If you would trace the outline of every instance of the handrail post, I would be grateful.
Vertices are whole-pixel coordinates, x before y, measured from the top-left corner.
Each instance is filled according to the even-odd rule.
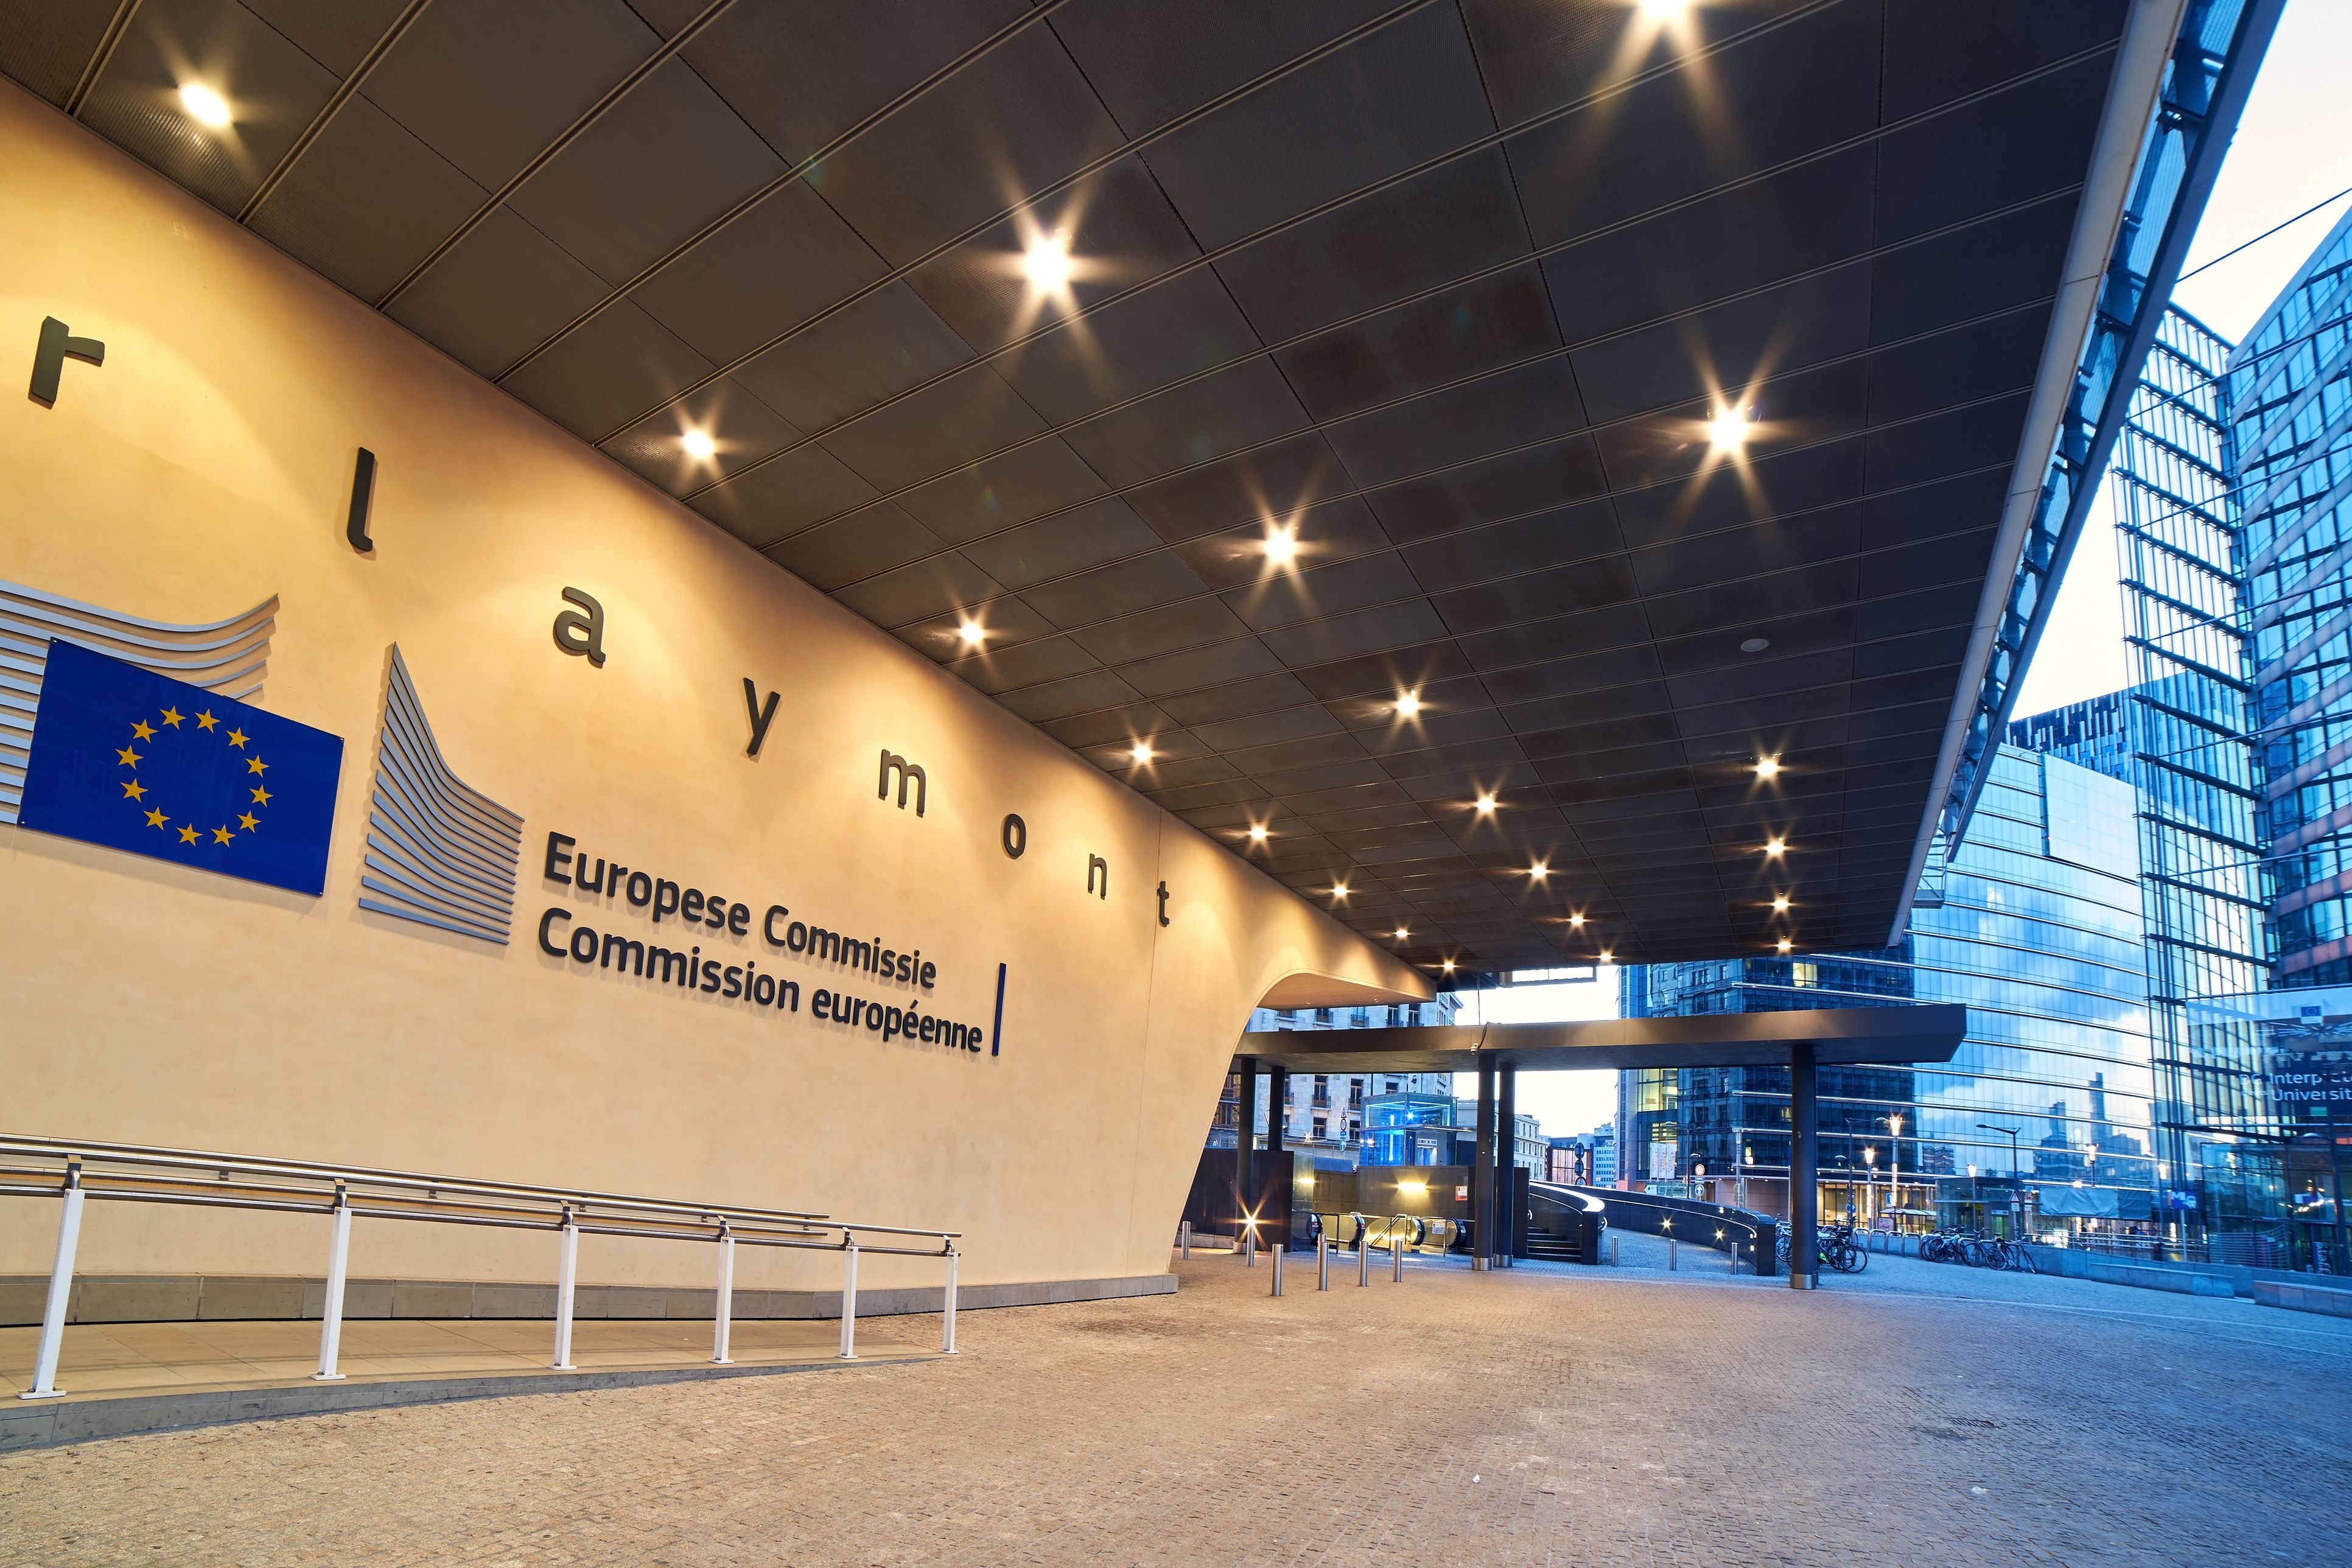
[[[572,1370],[572,1347],[579,1228],[572,1206],[565,1204],[562,1221],[553,1369]]]
[[[943,1301],[942,1354],[957,1354],[955,1341],[959,1254],[950,1241],[948,1246],[945,1257],[945,1283]]]
[[[22,1399],[54,1399],[66,1392],[56,1387],[55,1381],[61,1346],[62,1331],[69,1299],[84,1198],[79,1161],[68,1159],[65,1174],[60,1226],[37,1351],[33,1388],[19,1394]]]
[[[736,1242],[723,1219],[720,1225],[719,1273],[715,1313],[713,1364],[730,1364],[731,1300]]]
[[[338,1181],[331,1223],[331,1256],[322,1309],[320,1363],[313,1381],[343,1381],[338,1368],[341,1335],[345,1305],[348,1252],[352,1215],[348,1190],[344,1184]]]
[[[841,1316],[841,1342],[838,1359],[847,1360],[856,1359],[855,1352],[855,1335],[858,1247],[852,1233],[844,1231],[845,1270]]]

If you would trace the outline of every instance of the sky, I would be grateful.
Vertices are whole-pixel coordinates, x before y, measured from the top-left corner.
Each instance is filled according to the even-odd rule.
[[[2352,4],[2345,0],[2290,0],[2263,65],[2183,269],[2189,272],[2352,184],[2352,91],[2347,91],[2346,66],[2352,63]],[[2054,604],[2034,661],[2028,671],[2014,710],[2020,718],[2114,690],[2126,683],[2112,513],[2104,485]],[[2235,341],[2251,328],[2352,201],[2346,197],[2182,284],[2174,301],[2224,337]]]
[[[2352,184],[2352,94],[2346,68],[2352,63],[2352,0],[2290,0],[2256,82],[2183,270],[2194,269]],[[2014,709],[2020,717],[2111,691],[2126,682],[2111,515],[2104,485]],[[2249,330],[2349,205],[2347,196],[2182,284],[2175,300],[2221,335],[2235,341]],[[1594,983],[1521,986],[1465,994],[1461,1022],[1535,1022],[1614,1017],[1619,1010],[1616,970],[1605,966]],[[1520,1109],[1538,1116],[1548,1135],[1587,1132],[1614,1114],[1616,1073],[1598,1072],[1521,1073],[1517,1092]],[[1475,1078],[1457,1074],[1456,1094],[1475,1094]]]

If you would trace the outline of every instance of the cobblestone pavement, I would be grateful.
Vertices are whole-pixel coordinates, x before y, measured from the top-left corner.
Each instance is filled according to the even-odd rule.
[[[954,1362],[417,1407],[136,1437],[0,1458],[0,1560],[10,1563],[928,1564],[2344,1564],[2351,1490],[2352,1324],[2226,1301],[1874,1258],[1869,1274],[1810,1295],[1717,1271],[1720,1256],[1686,1251],[1669,1275],[1630,1237],[1622,1269],[1528,1267],[1488,1276],[1429,1263],[1358,1290],[1350,1265],[1326,1295],[1295,1265],[1286,1298],[1223,1255],[1184,1264],[1177,1297],[966,1314]]]

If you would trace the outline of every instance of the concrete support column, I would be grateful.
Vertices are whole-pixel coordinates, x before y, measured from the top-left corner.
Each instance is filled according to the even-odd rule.
[[[1791,1150],[1789,1211],[1791,1232],[1790,1286],[1795,1289],[1812,1289],[1818,1286],[1818,1146],[1815,1050],[1810,1042],[1790,1046],[1791,1099]]]
[[[1254,1132],[1256,1117],[1256,1064],[1254,1058],[1236,1058],[1235,1069],[1238,1076],[1236,1142],[1234,1176],[1238,1217],[1246,1218],[1251,1202]],[[1247,1226],[1237,1222],[1235,1243],[1238,1247]]]
[[[1505,1268],[1512,1266],[1517,1223],[1516,1204],[1516,1067],[1498,1067],[1499,1089],[1496,1117],[1496,1184],[1494,1209],[1497,1221],[1490,1254]]]
[[[1477,1104],[1475,1124],[1475,1148],[1472,1176],[1472,1221],[1474,1227],[1473,1268],[1484,1269],[1495,1250],[1493,1243],[1496,1176],[1495,1149],[1496,1101],[1496,1068],[1482,1058],[1477,1071]]]
[[[1269,1154],[1269,1181],[1274,1181],[1287,1163],[1271,1157],[1283,1152],[1286,1129],[1288,1071],[1276,1065],[1269,1068],[1268,1122],[1266,1151]],[[1266,1212],[1262,1216],[1261,1230],[1265,1246],[1286,1249],[1289,1233],[1289,1205],[1291,1194],[1286,1182],[1270,1195]]]

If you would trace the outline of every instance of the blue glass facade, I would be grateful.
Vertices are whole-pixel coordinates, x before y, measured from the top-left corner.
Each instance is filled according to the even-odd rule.
[[[2261,847],[2263,786],[2250,725],[2253,674],[2244,616],[2235,465],[2224,377],[2231,345],[2178,309],[2168,310],[2111,470],[2126,652],[2136,684],[2126,690],[2035,716],[2011,726],[2011,743],[2056,754],[2137,786],[2161,1158],[2175,1172],[2202,1166],[2204,1145],[2261,1131],[2266,1116],[2258,1046],[2252,1031],[2192,1024],[2188,1008],[2200,998],[2255,992],[2267,979]]]
[[[1948,1066],[1822,1068],[1822,1211],[1868,1217],[1894,1210],[1907,1223],[2053,1226],[2057,1215],[2136,1226],[2158,1220],[2169,1170],[2159,1170],[2137,798],[2133,786],[2063,760],[2005,746],[1998,749],[1977,809],[1951,862],[1941,904],[1915,910],[1908,942],[1893,949],[1628,968],[1622,981],[1628,1016],[1957,1001],[1969,1006],[1969,1032]],[[1673,1143],[1681,1180],[1705,1179],[1710,1197],[1784,1210],[1788,1165],[1788,1081],[1785,1068],[1680,1070],[1661,1110],[1629,1114],[1622,1145]],[[1629,1103],[1640,1097],[1642,1075],[1627,1074]]]
[[[2253,648],[2255,711],[2264,767],[2263,823],[2271,850],[2273,975],[2283,987],[2339,984],[2352,980],[2352,594],[2346,566],[2352,558],[2352,216],[2337,225],[2229,361],[2228,393],[2238,463],[2246,571],[2246,608]]]

